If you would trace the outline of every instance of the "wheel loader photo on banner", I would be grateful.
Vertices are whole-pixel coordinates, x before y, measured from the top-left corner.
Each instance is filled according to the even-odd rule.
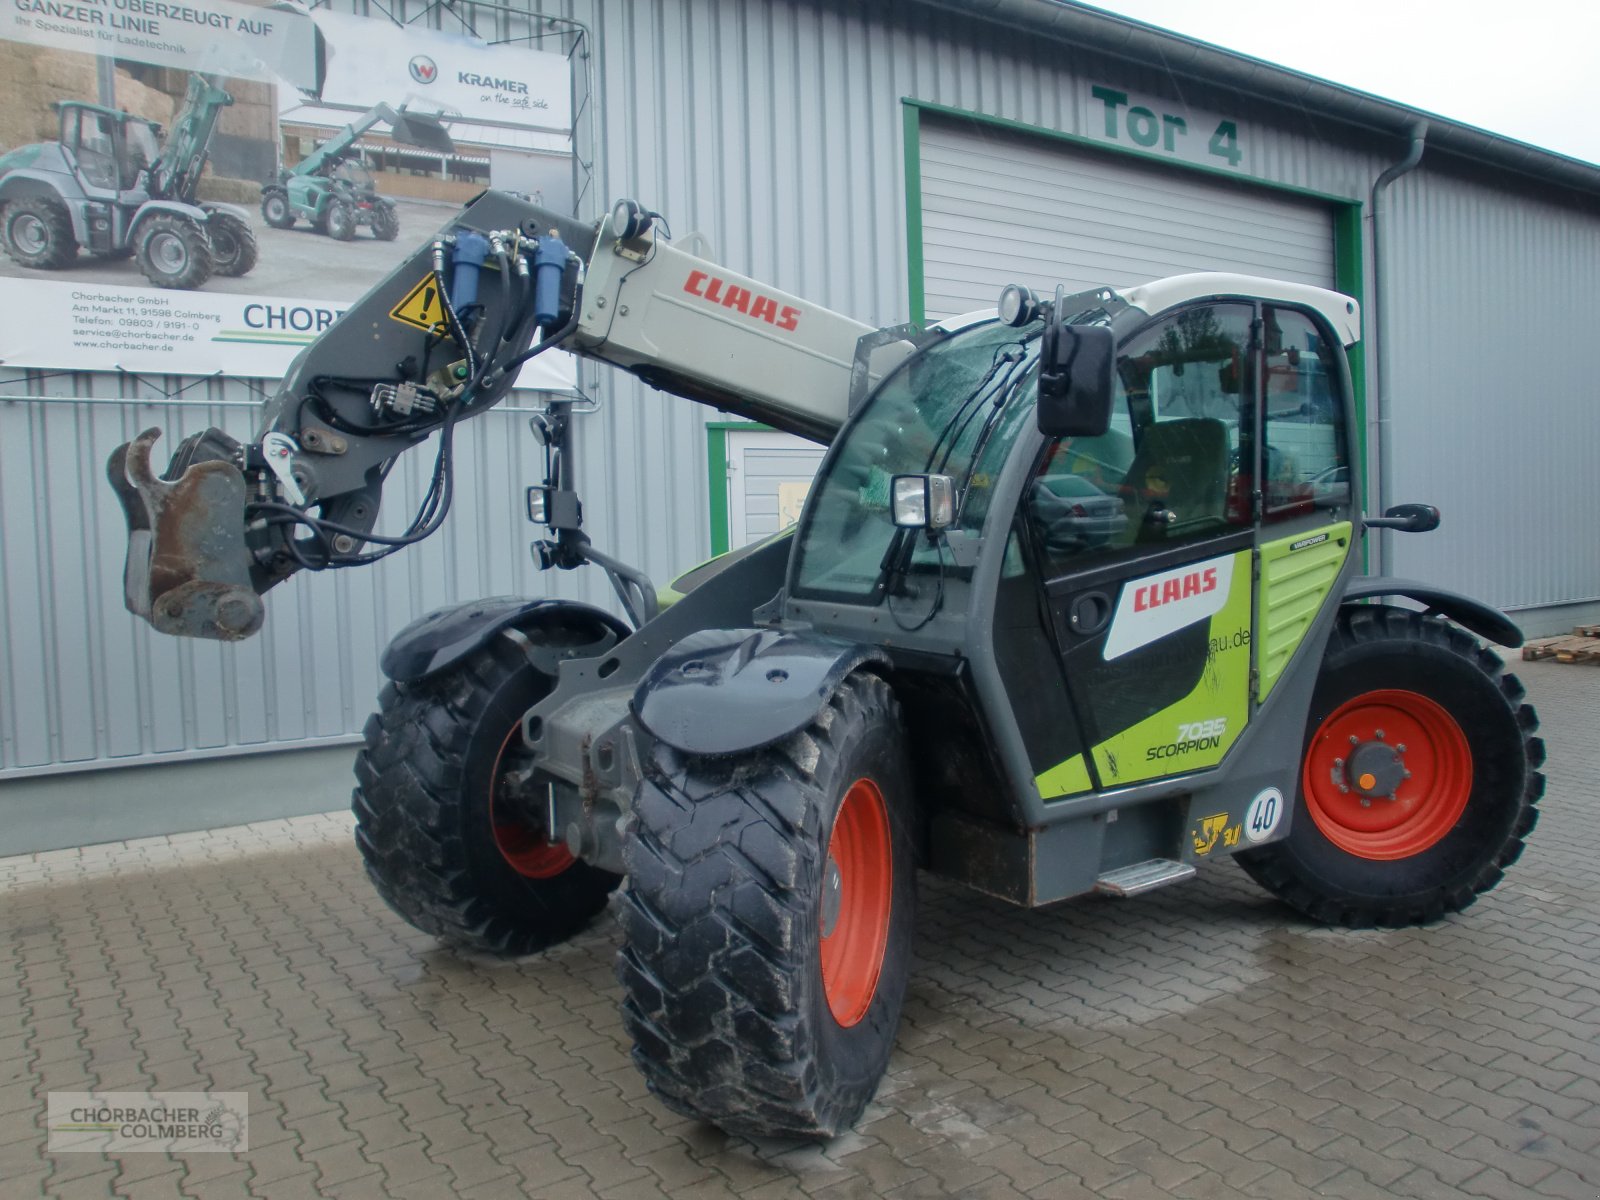
[[[114,452],[107,471],[127,515],[126,606],[163,633],[236,642],[265,622],[264,595],[299,572],[361,568],[440,531],[455,493],[454,431],[503,400],[524,363],[558,347],[644,378],[668,405],[690,399],[829,447],[795,528],[694,569],[667,592],[590,542],[580,498],[577,441],[605,427],[560,398],[531,418],[542,481],[504,502],[525,509],[543,568],[604,572],[623,615],[552,597],[493,597],[430,613],[397,633],[381,660],[387,680],[355,761],[356,842],[375,889],[409,923],[464,951],[523,956],[564,942],[611,904],[622,924],[617,973],[634,1062],[668,1107],[742,1134],[829,1137],[852,1127],[884,1075],[907,990],[919,870],[1029,908],[1083,896],[1129,898],[1193,878],[1204,863],[1229,857],[1304,919],[1349,928],[1421,926],[1466,909],[1515,862],[1536,822],[1544,755],[1535,714],[1489,644],[1519,646],[1522,634],[1499,610],[1428,583],[1362,574],[1370,530],[1426,535],[1441,515],[1421,502],[1362,512],[1360,445],[1346,352],[1361,336],[1357,302],[1322,287],[1221,273],[1047,295],[1010,285],[992,308],[930,326],[876,330],[674,246],[659,215],[629,200],[590,225],[491,190],[471,202],[299,355],[244,444],[215,429],[184,438],[158,476],[153,428]],[[434,470],[408,521],[376,527],[389,468],[433,433]],[[439,298],[436,324],[397,317],[420,288]]]
[[[20,146],[0,155],[0,248],[20,267],[42,270],[65,270],[79,254],[110,261],[131,259],[152,286],[187,290],[203,286],[212,275],[245,276],[257,262],[256,241],[245,209],[198,197],[219,115],[235,101],[216,77],[189,72],[181,101],[169,127],[112,106],[67,99],[54,104],[59,120],[56,140]],[[159,98],[160,91],[128,82]]]
[[[572,71],[564,54],[525,45],[489,44],[463,33],[381,23],[323,8],[197,0],[192,21],[168,25],[160,40],[122,36],[99,27],[106,13],[93,5],[61,6],[48,22],[6,10],[0,22],[0,305],[29,313],[29,321],[0,324],[0,360],[13,367],[279,379],[297,353],[409,256],[402,240],[425,236],[487,187],[537,196],[555,208],[572,206],[577,175],[572,150]],[[572,389],[571,357],[561,353],[530,365],[527,386]],[[419,302],[413,315],[426,328],[435,315]]]

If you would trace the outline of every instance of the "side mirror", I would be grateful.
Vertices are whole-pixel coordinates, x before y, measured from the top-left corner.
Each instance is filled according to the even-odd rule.
[[[892,511],[893,523],[899,527],[925,529],[931,531],[944,529],[954,522],[954,481],[949,475],[931,474],[902,474],[893,476],[891,482]]]
[[[1102,326],[1079,326],[1063,324],[1061,310],[1064,288],[1059,287],[1042,339],[1036,417],[1039,431],[1049,437],[1098,436],[1108,432],[1114,393],[1115,336],[1110,329]]]
[[[1365,525],[1369,528],[1387,528],[1403,532],[1416,533],[1431,532],[1440,525],[1440,512],[1436,507],[1418,503],[1406,503],[1390,507],[1381,518],[1366,518]]]

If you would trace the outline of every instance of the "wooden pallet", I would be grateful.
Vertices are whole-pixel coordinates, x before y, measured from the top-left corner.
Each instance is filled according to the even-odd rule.
[[[1559,662],[1600,663],[1600,635],[1590,636],[1576,635],[1537,639],[1527,642],[1522,649],[1523,660],[1554,659]]]
[[[1574,636],[1579,637],[1600,638],[1600,624],[1588,624],[1575,627],[1574,632]]]

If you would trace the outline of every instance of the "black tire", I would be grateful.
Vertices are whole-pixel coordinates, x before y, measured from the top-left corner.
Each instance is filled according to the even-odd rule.
[[[400,231],[400,226],[397,212],[393,206],[380,201],[375,203],[371,218],[371,232],[376,240],[395,241]]]
[[[68,210],[59,201],[43,196],[31,196],[8,201],[0,210],[0,240],[9,256],[21,266],[44,270],[62,269],[73,263],[78,251]]]
[[[1284,840],[1237,855],[1239,863],[1258,883],[1316,922],[1359,928],[1421,925],[1465,909],[1501,879],[1504,869],[1516,861],[1537,820],[1545,752],[1534,709],[1523,702],[1524,689],[1497,656],[1442,619],[1388,606],[1350,606],[1341,612],[1326,653],[1308,717],[1304,753],[1310,754],[1318,731],[1349,702],[1375,692],[1397,690],[1422,696],[1455,723],[1464,739],[1461,761],[1470,756],[1470,788],[1462,780],[1465,804],[1458,817],[1441,825],[1437,840],[1412,852],[1400,844],[1386,860],[1369,857],[1331,840],[1309,808],[1305,778],[1300,779],[1290,832]],[[1380,796],[1368,806],[1391,804]]]
[[[541,875],[520,872],[502,851],[491,817],[497,769],[526,709],[549,692],[554,680],[533,666],[511,638],[503,634],[444,673],[413,684],[386,686],[364,732],[365,746],[356,759],[353,809],[357,819],[356,839],[370,879],[385,902],[413,926],[457,946],[508,956],[532,953],[569,939],[605,907],[621,878],[576,859],[562,867],[562,852],[546,846]],[[599,634],[591,627],[553,622],[525,632],[537,644],[571,651],[592,643]],[[541,831],[524,831],[533,857],[539,857],[534,839]]]
[[[232,214],[214,212],[208,222],[208,233],[215,273],[226,277],[238,277],[247,274],[258,262],[258,248],[253,232],[247,223]]]
[[[832,1136],[853,1124],[873,1095],[888,1064],[908,980],[915,902],[912,793],[899,708],[888,685],[872,675],[855,675],[844,683],[808,729],[764,750],[727,758],[697,758],[659,745],[639,790],[623,854],[630,882],[618,912],[625,936],[617,967],[635,1062],[656,1094],[677,1112],[747,1135]],[[883,800],[890,881],[878,897],[888,908],[876,978],[859,989],[855,1020],[836,1018],[823,976],[823,895],[840,808],[861,781],[870,781]],[[835,921],[849,921],[851,888]]]
[[[151,283],[159,287],[190,290],[202,286],[212,274],[213,266],[209,237],[201,226],[188,218],[160,212],[141,222],[135,235],[135,257],[140,270]]]
[[[261,204],[262,219],[271,227],[279,230],[292,228],[297,220],[292,206],[285,191],[280,188],[264,189]]]
[[[347,241],[354,238],[356,229],[356,218],[353,210],[348,203],[340,200],[330,202],[323,216],[322,229],[326,235],[337,240]]]

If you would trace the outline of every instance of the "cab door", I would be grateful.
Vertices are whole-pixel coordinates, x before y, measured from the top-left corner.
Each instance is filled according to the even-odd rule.
[[[1219,763],[1249,721],[1252,698],[1253,558],[1257,534],[1255,491],[1258,381],[1261,373],[1258,306],[1243,300],[1189,305],[1153,321],[1119,346],[1113,428],[1101,437],[1063,439],[1047,446],[1024,495],[1022,523],[1044,588],[1045,601],[1085,750],[1079,761],[1058,764],[1036,777],[1042,798],[1114,788],[1208,767]]]

